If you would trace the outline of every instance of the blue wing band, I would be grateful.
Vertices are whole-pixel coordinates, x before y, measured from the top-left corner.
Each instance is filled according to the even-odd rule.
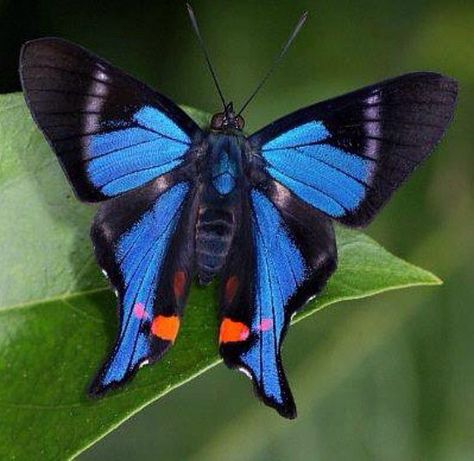
[[[190,139],[179,127],[160,111],[152,107],[143,107],[134,114],[132,123],[137,125],[129,128],[120,128],[101,134],[93,135],[87,148],[87,172],[91,182],[103,194],[111,197],[143,185],[149,181],[170,171],[181,163],[184,155],[190,147]]]
[[[296,417],[296,409],[280,358],[280,348],[292,315],[309,299],[320,291],[336,267],[336,251],[334,234],[331,222],[326,216],[297,199],[279,183],[271,183],[264,189],[253,189],[245,206],[241,226],[235,237],[222,277],[220,303],[220,353],[229,367],[240,369],[252,378],[256,392],[266,404],[272,406],[283,416],[291,418]]]
[[[285,384],[279,356],[281,338],[287,315],[284,308],[305,276],[306,266],[302,255],[291,239],[276,208],[262,193],[253,190],[251,197],[253,212],[252,228],[256,262],[255,277],[255,306],[253,316],[251,320],[251,331],[255,337],[249,349],[242,356],[242,362],[254,378],[262,394],[268,398],[275,401],[277,405],[283,405],[286,396],[283,388]]]
[[[121,383],[137,370],[140,365],[156,359],[156,343],[160,339],[152,334],[153,319],[170,305],[167,294],[159,293],[170,285],[162,283],[165,274],[169,275],[169,269],[176,261],[170,261],[166,264],[168,252],[182,214],[185,201],[190,189],[189,184],[182,182],[171,187],[156,198],[150,196],[146,201],[151,204],[126,231],[110,239],[107,225],[99,221],[95,226],[99,231],[99,236],[94,236],[95,242],[99,244],[99,259],[107,258],[101,264],[109,273],[112,282],[118,289],[120,316],[120,330],[115,347],[109,359],[93,385],[92,393],[98,394]],[[124,213],[115,207],[116,214]],[[109,252],[114,251],[111,262]],[[109,239],[106,244],[100,240]]]
[[[266,162],[266,171],[279,182],[291,190],[299,197],[316,208],[333,217],[339,217],[352,210],[356,209],[365,196],[366,189],[375,163],[368,159],[359,157],[327,143],[331,135],[322,122],[310,122],[286,132],[261,147],[262,155]]]

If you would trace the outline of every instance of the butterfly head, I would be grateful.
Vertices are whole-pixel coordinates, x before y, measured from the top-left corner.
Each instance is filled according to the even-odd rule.
[[[214,114],[211,120],[211,129],[220,131],[232,129],[241,131],[244,127],[245,123],[243,117],[235,113],[232,102],[226,105],[224,111]]]

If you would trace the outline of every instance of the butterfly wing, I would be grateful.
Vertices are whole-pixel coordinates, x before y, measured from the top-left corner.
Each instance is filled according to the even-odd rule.
[[[23,46],[20,59],[20,75],[26,101],[34,119],[54,150],[77,195],[81,200],[94,202],[113,197],[142,185],[182,164],[195,138],[200,136],[200,130],[194,122],[172,102],[140,82],[79,46],[60,39],[46,38],[28,42]]]
[[[296,413],[293,399],[281,365],[280,347],[291,317],[309,299],[320,291],[336,267],[337,256],[331,217],[349,225],[362,226],[367,224],[396,189],[430,152],[442,136],[452,116],[456,98],[456,83],[437,74],[419,73],[402,76],[296,112],[273,123],[250,137],[252,165],[250,172],[251,188],[248,207],[249,222],[244,225],[225,272],[221,292],[220,352],[228,366],[239,368],[251,376],[257,392],[265,403],[277,409],[283,416],[294,417]]]
[[[379,83],[340,97],[313,105],[282,118],[256,133],[249,139],[255,152],[260,155],[268,181],[275,181],[286,187],[300,199],[331,217],[351,226],[366,226],[375,215],[413,170],[429,155],[444,133],[453,115],[457,93],[457,85],[454,80],[435,73],[412,73]]]
[[[191,281],[194,261],[194,236],[196,196],[192,183],[184,178],[176,177],[172,172],[142,187],[110,200],[101,205],[93,224],[91,234],[98,262],[115,288],[118,298],[120,318],[120,326],[116,342],[111,354],[91,387],[91,393],[99,395],[129,379],[142,365],[157,361],[173,343],[178,332],[181,317]]]
[[[193,244],[195,207],[194,185],[184,165],[192,163],[192,144],[200,139],[201,131],[189,117],[169,100],[123,72],[78,46],[60,39],[40,39],[28,43],[23,47],[20,60],[20,74],[26,101],[35,120],[55,152],[78,197],[85,201],[104,201],[97,214],[91,232],[97,260],[115,288],[119,299],[120,328],[114,349],[92,386],[91,393],[97,395],[119,385],[132,376],[141,365],[158,360],[174,341],[178,331],[180,320],[190,283],[194,254]]]
[[[334,234],[331,222],[325,215],[313,209],[294,197],[283,186],[273,185],[264,192],[257,189],[251,191],[241,225],[231,251],[228,264],[223,273],[220,300],[220,328],[219,339],[221,356],[229,367],[240,369],[252,378],[257,395],[268,405],[272,406],[282,415],[289,418],[296,417],[296,408],[283,369],[280,356],[280,347],[292,315],[313,296],[320,291],[336,266],[336,250]]]

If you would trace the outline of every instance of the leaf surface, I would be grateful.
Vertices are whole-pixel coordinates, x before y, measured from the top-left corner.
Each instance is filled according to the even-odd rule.
[[[115,299],[94,262],[89,236],[89,226],[96,207],[81,204],[76,200],[53,154],[32,121],[20,94],[0,95],[0,323],[0,459],[65,459],[82,451],[146,405],[218,363],[215,292],[211,289],[193,288],[188,304],[182,330],[174,348],[158,364],[142,369],[132,383],[99,400],[92,400],[86,394],[86,389],[112,345],[117,327]],[[398,288],[441,283],[437,277],[392,255],[370,238],[359,232],[337,228],[339,268],[320,297],[308,304],[295,321],[338,301],[360,298]],[[192,109],[186,109],[197,120],[207,120],[207,115]],[[253,398],[249,383],[249,399]]]

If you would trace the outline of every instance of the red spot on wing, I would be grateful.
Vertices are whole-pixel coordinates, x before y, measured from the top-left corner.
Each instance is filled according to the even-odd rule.
[[[176,299],[179,299],[183,297],[186,283],[186,275],[184,271],[176,271],[174,275],[173,282],[173,288],[174,294]]]
[[[245,341],[249,336],[250,332],[248,327],[243,323],[238,321],[234,321],[228,318],[224,318],[220,326],[219,343],[236,342]]]
[[[157,315],[153,320],[151,327],[151,333],[161,339],[169,341],[174,342],[178,332],[180,324],[180,320],[178,316],[169,316]]]
[[[237,276],[231,276],[227,281],[225,287],[225,301],[229,304],[232,302],[236,294],[239,283],[239,280]]]

